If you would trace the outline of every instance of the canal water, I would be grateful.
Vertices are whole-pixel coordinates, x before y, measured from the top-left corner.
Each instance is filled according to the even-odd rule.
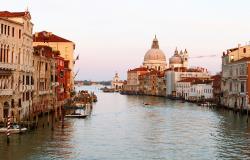
[[[141,160],[190,159],[205,159],[209,160],[214,159],[250,159],[250,124],[246,124],[246,117],[235,114],[231,111],[219,110],[204,107],[200,107],[194,104],[173,101],[158,97],[138,96],[128,96],[117,93],[102,93],[97,85],[79,88],[95,91],[98,97],[98,102],[93,106],[92,115],[86,119],[65,119],[65,128],[61,129],[61,122],[59,121],[55,124],[55,128],[52,132],[50,126],[45,125],[45,128],[39,126],[37,130],[21,135],[11,135],[10,144],[6,145],[6,135],[0,135],[0,160],[6,160],[10,159],[17,160],[21,159],[34,160],[67,159],[86,160]],[[150,106],[144,106],[143,103],[150,103]]]

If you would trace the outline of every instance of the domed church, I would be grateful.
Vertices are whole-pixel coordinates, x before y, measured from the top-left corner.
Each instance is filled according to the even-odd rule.
[[[188,53],[186,49],[185,50],[183,53],[181,49],[180,54],[177,49],[177,47],[174,54],[169,60],[169,68],[177,68],[181,67],[188,68]]]
[[[157,39],[155,35],[155,39],[154,37],[152,44],[151,49],[147,51],[144,57],[143,67],[150,69],[154,69],[160,71],[164,71],[167,67],[166,59],[165,55],[163,51],[159,49],[159,44]]]

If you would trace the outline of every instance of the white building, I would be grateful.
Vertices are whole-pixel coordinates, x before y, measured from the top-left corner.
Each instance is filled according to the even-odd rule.
[[[201,68],[190,69],[182,68],[173,68],[175,69],[170,69],[166,70],[165,74],[166,84],[166,95],[169,96],[176,96],[176,82],[180,81],[187,78],[195,78],[208,79],[210,78],[210,74],[205,69]]]
[[[213,98],[213,93],[212,82],[213,81],[204,79],[196,78],[186,78],[176,83],[176,93],[177,97],[183,98],[186,100],[194,100],[205,99],[209,99]]]
[[[120,91],[123,87],[124,82],[122,80],[121,81],[119,76],[117,72],[113,78],[112,82],[111,83],[113,89],[115,89],[115,91]]]
[[[209,82],[199,82],[192,84],[191,83],[190,92],[188,98],[190,100],[208,99],[212,99],[213,97],[213,92],[212,83],[211,81]]]
[[[31,17],[29,11],[21,12],[14,12],[2,11],[0,14],[0,51],[0,122],[6,121],[6,116],[11,115],[15,121],[26,117],[30,111],[32,106],[32,100],[34,87],[33,72],[34,71],[33,64],[33,53],[32,40],[33,25],[31,21]]]

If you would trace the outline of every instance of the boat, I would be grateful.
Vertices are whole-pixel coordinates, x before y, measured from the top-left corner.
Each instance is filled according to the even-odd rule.
[[[107,93],[111,93],[116,91],[115,90],[111,88],[104,87],[103,92]]]
[[[71,113],[73,114],[65,115],[65,117],[70,118],[83,118],[83,119],[87,117],[89,115],[85,114],[77,113]]]
[[[23,127],[21,127],[21,129],[19,125],[12,125],[10,129],[9,130],[10,133],[12,134],[16,134],[23,133],[27,131],[27,128]],[[7,128],[5,127],[1,128],[0,129],[0,133],[6,133],[7,132]]]
[[[151,105],[151,103],[143,103],[143,105],[148,106],[146,105]]]

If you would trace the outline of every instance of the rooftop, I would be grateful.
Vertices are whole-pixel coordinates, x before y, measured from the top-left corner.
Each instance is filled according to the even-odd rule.
[[[148,69],[144,67],[140,67],[138,68],[133,69],[127,71],[129,72],[133,72],[142,71],[148,71]]]
[[[56,35],[51,32],[43,31],[42,32],[38,32],[33,35],[33,42],[73,42],[71,41]]]
[[[29,11],[21,12],[14,12],[4,11],[0,11],[0,17],[5,17],[9,18],[10,17],[25,17],[26,16],[31,19],[31,17]]]

